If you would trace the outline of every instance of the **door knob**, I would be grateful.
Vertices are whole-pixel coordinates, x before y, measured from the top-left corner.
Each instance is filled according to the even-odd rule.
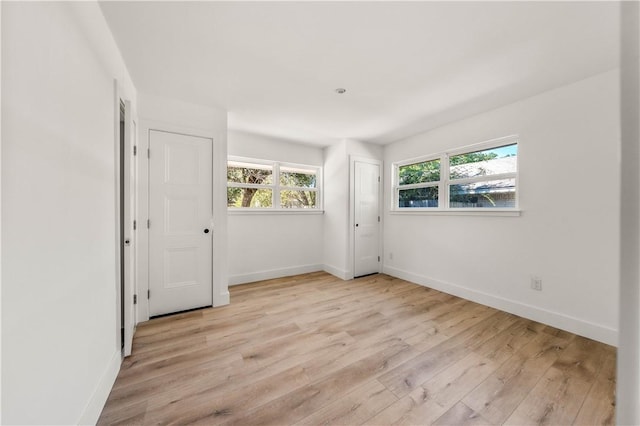
[[[210,232],[210,230],[208,229],[204,229],[204,233],[206,234]]]
[[[360,226],[358,225],[360,224],[355,224],[356,227]]]

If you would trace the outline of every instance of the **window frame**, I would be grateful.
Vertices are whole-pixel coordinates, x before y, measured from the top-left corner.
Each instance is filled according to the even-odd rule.
[[[454,179],[450,178],[450,157],[516,144],[520,147],[520,139],[518,135],[510,135],[441,152],[413,158],[392,163],[392,179],[391,186],[392,192],[390,213],[447,214],[506,215],[519,215],[520,211],[519,202],[519,155],[516,156],[516,171],[514,172]],[[462,185],[477,182],[496,180],[501,179],[515,179],[515,206],[498,208],[490,207],[450,207],[450,185]],[[440,181],[403,185],[399,183],[399,173],[400,167],[440,159]],[[400,190],[437,186],[438,186],[438,207],[399,207],[399,200]]]
[[[255,184],[230,182],[227,178],[226,187],[243,188],[268,189],[272,190],[272,206],[260,208],[248,207],[227,207],[227,212],[244,213],[293,213],[312,214],[323,213],[322,166],[318,166],[281,161],[266,160],[253,158],[229,155],[227,158],[227,170],[230,162],[237,162],[249,164],[253,164],[257,166],[270,166],[272,169],[272,184]],[[280,170],[287,167],[314,171],[316,176],[316,188],[284,186],[280,182]],[[280,206],[281,199],[280,195],[281,191],[305,191],[316,192],[316,206],[309,208],[284,208]]]
[[[443,176],[442,170],[444,158],[442,154],[432,154],[394,163],[393,178],[393,187],[394,193],[392,211],[394,205],[396,210],[403,211],[407,210],[414,211],[431,211],[435,209],[441,209],[441,204],[440,195],[442,194]],[[440,162],[440,178],[438,181],[434,181],[412,184],[401,185],[399,182],[399,172],[401,167],[406,166],[433,161],[438,159]],[[399,207],[400,190],[406,190],[424,188],[429,188],[432,187],[438,187],[438,207]]]

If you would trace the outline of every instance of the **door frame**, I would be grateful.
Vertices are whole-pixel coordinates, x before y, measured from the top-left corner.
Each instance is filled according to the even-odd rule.
[[[226,194],[226,163],[227,154],[226,139],[211,130],[176,125],[161,121],[142,117],[139,121],[138,130],[138,144],[137,191],[137,219],[139,224],[137,234],[138,243],[136,249],[137,268],[136,277],[138,288],[137,322],[149,321],[149,301],[147,297],[150,288],[149,283],[149,230],[146,223],[149,218],[149,159],[148,155],[150,131],[153,130],[188,135],[205,138],[212,140],[212,179],[213,203],[212,214],[213,218],[212,233],[212,303],[213,307],[229,304],[229,294],[227,284],[227,249],[226,245],[227,221]],[[224,188],[223,195],[220,188]]]
[[[114,107],[115,137],[114,144],[115,222],[115,263],[116,277],[115,281],[116,293],[116,347],[120,349],[122,358],[131,354],[131,344],[136,323],[136,311],[133,298],[125,296],[136,294],[136,273],[135,232],[133,227],[136,211],[136,162],[133,152],[133,147],[136,143],[137,136],[134,130],[137,125],[132,102],[125,96],[125,92],[117,79],[114,79]],[[131,249],[122,254],[123,240],[120,233],[123,225],[121,219],[121,209],[124,209],[125,220],[129,222],[124,232],[124,239],[129,239]],[[121,137],[120,116],[122,102],[125,107],[125,117],[124,130],[125,134],[124,147],[124,153],[121,152]],[[121,173],[128,173],[129,190],[121,194]],[[129,266],[129,272],[125,268],[124,283],[122,279],[122,273],[121,262],[124,255],[124,266]],[[122,324],[122,311],[132,313],[128,322],[125,315],[125,324]],[[121,331],[124,327],[124,346],[122,346],[122,338]],[[124,172],[122,169],[121,154],[124,158]],[[124,206],[121,202],[121,196],[124,200]],[[124,298],[122,292],[124,288]]]
[[[382,272],[383,254],[383,220],[382,208],[383,202],[383,190],[384,174],[383,161],[366,157],[351,155],[349,157],[349,217],[348,240],[348,266],[347,279],[353,279],[355,274],[355,163],[360,162],[377,165],[379,167],[380,179],[378,190],[378,214],[380,218],[378,225],[379,238],[378,251],[381,260],[378,265],[378,273]]]

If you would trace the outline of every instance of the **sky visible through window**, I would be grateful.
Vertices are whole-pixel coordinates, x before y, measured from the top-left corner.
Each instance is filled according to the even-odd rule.
[[[517,155],[518,145],[516,144],[512,144],[514,145],[510,145],[496,148],[484,151],[481,151],[487,154],[495,153],[498,156],[495,158],[500,158],[504,157],[513,156]]]

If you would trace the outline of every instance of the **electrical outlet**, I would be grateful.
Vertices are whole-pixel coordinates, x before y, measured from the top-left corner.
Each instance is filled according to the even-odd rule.
[[[531,284],[530,284],[532,289],[538,291],[542,291],[542,278],[541,278],[537,276],[531,276]]]

